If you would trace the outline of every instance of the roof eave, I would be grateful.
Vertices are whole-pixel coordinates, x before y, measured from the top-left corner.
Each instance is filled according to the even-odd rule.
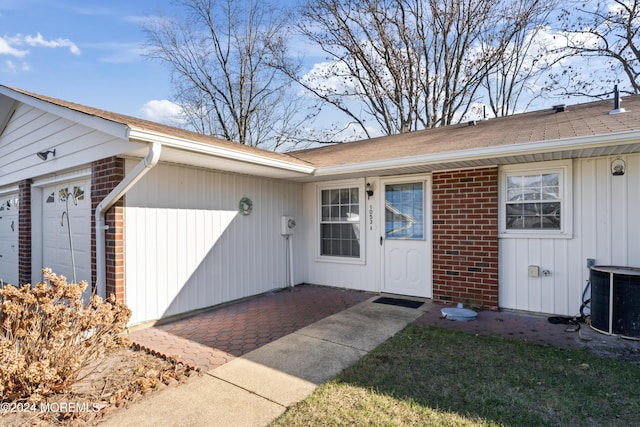
[[[97,130],[120,139],[128,140],[130,128],[126,123],[122,123],[110,120],[97,116],[78,111],[71,108],[53,103],[49,101],[40,99],[14,90],[8,87],[0,85],[0,94],[4,95],[17,101],[41,110]]]
[[[464,150],[425,154],[419,155],[332,166],[318,167],[314,173],[315,177],[351,174],[371,173],[376,171],[427,165],[449,164],[452,162],[473,161],[489,159],[497,159],[517,155],[540,154],[576,150],[636,143],[640,143],[640,130],[633,130],[615,133],[576,137],[547,141],[542,141],[512,144]]]
[[[265,166],[287,171],[310,175],[315,171],[314,167],[293,162],[289,162],[255,154],[249,153],[209,144],[147,130],[133,128],[130,132],[129,139],[144,142],[159,142],[164,146],[193,152],[205,154],[217,157],[261,166]]]

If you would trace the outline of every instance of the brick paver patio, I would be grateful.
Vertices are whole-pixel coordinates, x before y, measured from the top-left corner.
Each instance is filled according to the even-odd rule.
[[[129,333],[133,343],[153,353],[174,358],[190,366],[205,371],[213,369],[233,359],[324,318],[371,298],[375,294],[366,292],[311,285],[299,285],[292,289],[269,293],[195,314],[195,315]]]

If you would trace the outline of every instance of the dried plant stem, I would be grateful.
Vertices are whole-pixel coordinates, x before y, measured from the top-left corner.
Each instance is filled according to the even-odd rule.
[[[0,396],[4,400],[25,400],[35,403],[54,393],[65,392],[82,374],[86,375],[86,368],[106,350],[124,344],[121,335],[130,317],[131,311],[112,296],[105,300],[94,294],[86,304],[81,297],[88,283],[68,284],[64,276],[57,276],[48,269],[43,269],[45,281],[34,285],[6,286],[0,290]]]

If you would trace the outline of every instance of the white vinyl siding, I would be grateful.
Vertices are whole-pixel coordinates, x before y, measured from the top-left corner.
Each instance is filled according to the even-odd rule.
[[[611,163],[615,157],[607,157],[573,160],[572,221],[573,232],[571,240],[540,236],[500,238],[500,304],[501,308],[562,315],[577,315],[580,306],[583,291],[589,277],[586,260],[591,257],[600,265],[640,266],[640,222],[636,220],[640,211],[640,154],[623,156],[627,172],[621,176],[611,176]],[[528,265],[536,265],[549,272],[549,276],[529,277],[527,270]]]
[[[301,184],[159,163],[127,193],[125,201],[126,286],[126,302],[133,309],[132,324],[148,321],[206,307],[284,287],[288,285],[287,272],[286,241],[280,232],[281,215],[294,216],[300,224]],[[304,252],[304,244],[294,235],[294,281],[300,284],[303,273],[298,257]],[[239,202],[244,197],[250,198],[253,205],[251,214],[244,216],[239,213]],[[137,163],[129,159],[126,164],[129,171]]]
[[[93,161],[132,150],[140,145],[132,143],[69,120],[24,104],[19,104],[0,136],[0,186],[12,184],[22,180],[50,174],[59,171],[78,168],[79,165],[86,165]],[[36,156],[38,152],[50,150],[56,148],[55,157],[50,155],[45,162]]]

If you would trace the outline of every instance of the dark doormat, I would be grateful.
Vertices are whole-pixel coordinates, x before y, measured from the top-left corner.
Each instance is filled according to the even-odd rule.
[[[417,308],[423,305],[425,303],[418,301],[395,298],[381,297],[373,301],[375,303],[391,305],[400,306],[410,308]]]

